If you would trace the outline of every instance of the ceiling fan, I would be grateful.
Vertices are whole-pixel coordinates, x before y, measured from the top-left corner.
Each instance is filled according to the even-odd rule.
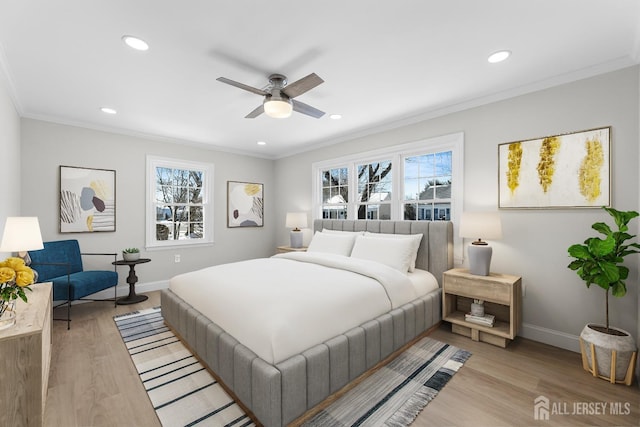
[[[276,118],[287,118],[294,111],[316,118],[322,117],[325,113],[311,106],[294,99],[319,85],[325,81],[314,73],[312,73],[307,76],[300,79],[290,84],[287,84],[287,77],[281,74],[273,74],[269,76],[269,80],[270,86],[265,90],[246,85],[223,77],[216,78],[219,81],[253,93],[264,96],[263,104],[258,107],[248,114],[245,118],[255,118],[264,112],[268,116]]]

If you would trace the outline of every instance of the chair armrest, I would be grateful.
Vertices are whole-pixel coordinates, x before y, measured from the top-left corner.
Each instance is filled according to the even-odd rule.
[[[116,256],[117,258],[117,253],[84,253],[84,252],[79,255],[101,255]]]
[[[82,252],[80,255],[82,256],[87,255],[108,256],[113,256],[114,258],[114,262],[112,263],[114,266],[114,271],[118,272],[117,271],[117,267],[115,264],[115,263],[117,260],[117,253],[86,253]]]

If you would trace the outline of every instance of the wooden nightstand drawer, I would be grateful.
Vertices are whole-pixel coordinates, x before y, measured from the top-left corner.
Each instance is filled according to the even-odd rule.
[[[511,300],[511,287],[492,280],[488,281],[482,279],[478,280],[477,275],[475,278],[467,277],[463,277],[450,275],[445,282],[445,288],[446,292],[453,293],[471,298],[479,299],[504,304],[510,304]]]

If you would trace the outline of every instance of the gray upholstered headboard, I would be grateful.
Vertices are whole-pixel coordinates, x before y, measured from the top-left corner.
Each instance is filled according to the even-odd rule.
[[[374,233],[405,234],[423,234],[418,253],[416,264],[417,268],[429,271],[436,277],[441,287],[444,271],[453,268],[453,227],[451,222],[447,221],[398,221],[376,220],[331,220],[319,219],[314,221],[314,232],[324,229],[347,231],[366,231]]]

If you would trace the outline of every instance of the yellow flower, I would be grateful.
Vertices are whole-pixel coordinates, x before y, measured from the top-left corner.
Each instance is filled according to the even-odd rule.
[[[1,266],[0,269],[0,283],[4,283],[13,281],[14,280],[16,276],[16,272],[11,268],[6,266]]]
[[[27,297],[24,290],[32,290],[29,286],[35,282],[35,272],[30,267],[26,265],[23,259],[18,257],[10,257],[0,263],[0,316],[6,307],[5,303],[18,298],[22,299],[25,302],[27,302]]]
[[[19,257],[9,257],[1,264],[2,266],[12,268],[10,269],[17,270],[21,268],[21,267],[25,267],[25,263],[23,259]]]
[[[26,267],[17,271],[16,272],[16,276],[15,280],[17,285],[21,287],[26,287],[34,282],[34,273],[32,269]]]

